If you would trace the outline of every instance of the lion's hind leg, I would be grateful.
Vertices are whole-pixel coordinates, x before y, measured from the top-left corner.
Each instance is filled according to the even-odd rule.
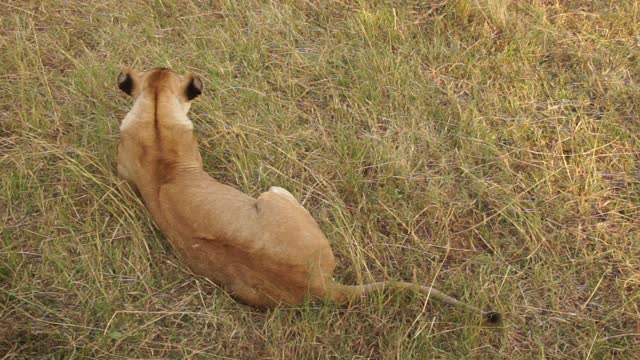
[[[295,202],[295,203],[299,203],[298,202],[292,194],[287,190],[281,187],[275,186],[271,186],[268,191],[271,192],[276,193],[285,197]]]

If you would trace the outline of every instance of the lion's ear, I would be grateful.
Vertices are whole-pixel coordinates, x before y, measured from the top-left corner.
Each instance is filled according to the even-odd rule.
[[[128,69],[123,69],[120,73],[117,79],[119,89],[123,91],[125,93],[130,96],[132,96],[134,88],[134,80],[130,70]]]
[[[192,76],[187,85],[185,90],[185,94],[188,100],[190,101],[197,97],[202,93],[203,85],[202,80],[197,76]]]

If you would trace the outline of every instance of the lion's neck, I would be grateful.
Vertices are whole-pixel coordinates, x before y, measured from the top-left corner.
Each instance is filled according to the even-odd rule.
[[[189,173],[202,171],[202,161],[197,142],[193,133],[193,125],[184,112],[183,108],[177,105],[175,98],[158,93],[146,95],[138,99],[121,125],[121,132],[136,132],[137,146],[142,149],[141,156],[139,163],[143,167],[139,170],[136,182],[145,200],[151,200],[153,194],[164,184]]]

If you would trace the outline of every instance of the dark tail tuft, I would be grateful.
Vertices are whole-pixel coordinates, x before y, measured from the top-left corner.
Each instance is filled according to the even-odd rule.
[[[502,317],[501,313],[492,311],[490,312],[486,312],[483,314],[487,322],[491,324],[496,324],[501,322],[502,318]]]

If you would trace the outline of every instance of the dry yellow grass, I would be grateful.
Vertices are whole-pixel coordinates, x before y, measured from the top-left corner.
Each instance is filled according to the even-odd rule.
[[[0,356],[7,358],[382,358],[631,359],[640,354],[640,145],[638,40],[640,35],[640,10],[637,1],[520,1],[462,0],[432,2],[216,1],[8,1],[0,2]],[[206,80],[204,93],[191,110],[207,169],[214,176],[254,196],[275,184],[289,189],[310,210],[330,238],[338,260],[337,276],[344,284],[396,278],[434,285],[479,307],[499,309],[507,316],[502,327],[484,327],[478,318],[410,294],[385,294],[345,309],[329,304],[260,311],[238,304],[216,286],[191,274],[176,258],[137,198],[130,195],[115,175],[115,156],[119,123],[131,104],[114,85],[120,64],[144,68],[163,66],[196,72]]]

